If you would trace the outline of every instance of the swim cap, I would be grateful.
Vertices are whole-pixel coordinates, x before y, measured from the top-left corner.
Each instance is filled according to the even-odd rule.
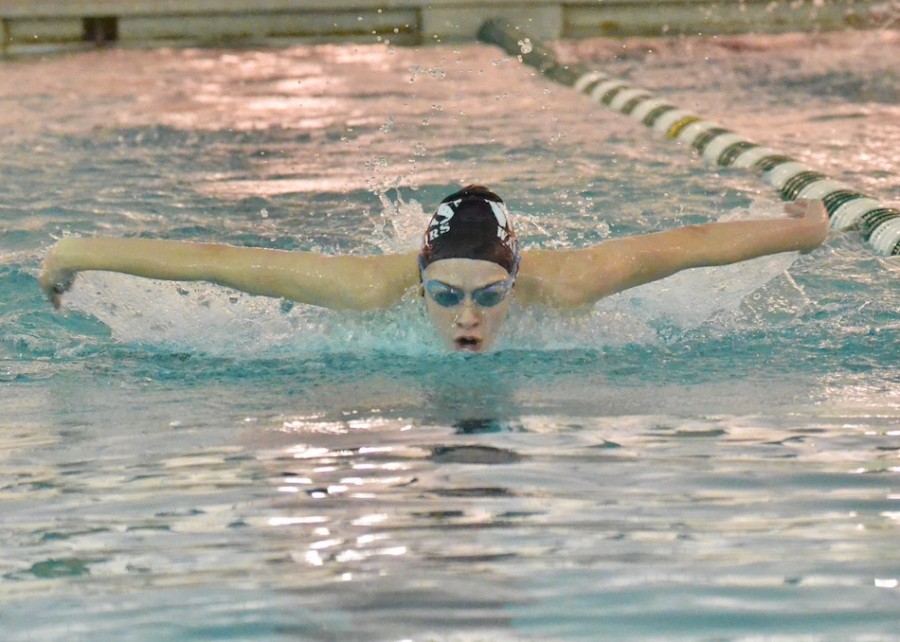
[[[461,258],[491,261],[501,266],[514,276],[518,269],[519,256],[517,239],[510,222],[507,208],[499,196],[482,186],[472,185],[444,198],[428,225],[419,257],[420,272],[435,261],[452,258]]]

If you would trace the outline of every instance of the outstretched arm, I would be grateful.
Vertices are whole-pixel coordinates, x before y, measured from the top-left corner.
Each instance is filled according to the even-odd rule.
[[[534,277],[534,300],[561,305],[574,306],[592,303],[605,296],[659,279],[689,268],[729,264],[771,254],[790,251],[809,251],[820,245],[827,236],[829,224],[827,213],[821,201],[800,200],[785,205],[786,218],[766,220],[736,221],[689,226],[661,232],[612,240],[590,248],[568,251],[535,252],[533,256],[523,256],[522,272]]]
[[[61,296],[70,286],[76,274],[81,271],[96,270],[118,272],[149,278],[185,281],[208,281],[253,294],[285,298],[304,303],[338,309],[369,309],[387,307],[398,303],[403,294],[418,281],[415,254],[358,257],[348,256],[330,256],[306,252],[297,252],[167,240],[65,237],[58,242],[45,257],[39,279],[41,286],[58,308]]]

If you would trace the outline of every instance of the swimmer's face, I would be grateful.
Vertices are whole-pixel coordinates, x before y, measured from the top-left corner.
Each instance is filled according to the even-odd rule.
[[[489,261],[456,258],[438,260],[427,267],[422,275],[425,286],[425,302],[430,317],[440,337],[447,347],[454,350],[481,352],[489,348],[495,341],[509,308],[511,297],[509,274],[502,266]],[[454,302],[460,300],[452,305],[440,305]]]

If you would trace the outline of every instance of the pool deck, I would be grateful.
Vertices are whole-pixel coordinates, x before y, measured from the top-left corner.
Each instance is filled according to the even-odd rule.
[[[309,42],[390,42],[407,45],[474,40],[480,23],[499,14],[517,22],[526,32],[543,39],[733,33],[827,30],[884,26],[892,22],[884,0],[253,0],[7,0],[0,0],[0,46],[4,55],[104,45],[113,42],[134,46],[153,46],[157,44],[240,44],[281,38]]]

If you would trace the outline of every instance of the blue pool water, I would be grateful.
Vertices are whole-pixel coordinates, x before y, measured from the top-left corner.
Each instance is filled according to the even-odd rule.
[[[561,87],[549,84],[488,46],[413,48],[345,45],[249,50],[114,50],[12,62],[0,66],[0,501],[0,629],[3,641],[48,640],[900,640],[900,370],[900,262],[875,256],[855,231],[837,232],[811,255],[771,257],[728,268],[695,271],[606,300],[580,315],[517,310],[497,352],[476,356],[442,353],[416,301],[383,313],[339,314],[248,296],[205,284],[171,284],[97,273],[81,275],[58,313],[41,296],[35,278],[42,253],[62,234],[163,237],[339,253],[391,252],[412,248],[433,204],[461,183],[483,182],[504,195],[528,246],[577,247],[610,237],[723,218],[777,216],[781,206],[772,190],[744,169],[713,169],[677,146]],[[559,53],[620,75],[895,205],[900,198],[897,164],[900,37],[891,31],[826,35],[564,43]]]

